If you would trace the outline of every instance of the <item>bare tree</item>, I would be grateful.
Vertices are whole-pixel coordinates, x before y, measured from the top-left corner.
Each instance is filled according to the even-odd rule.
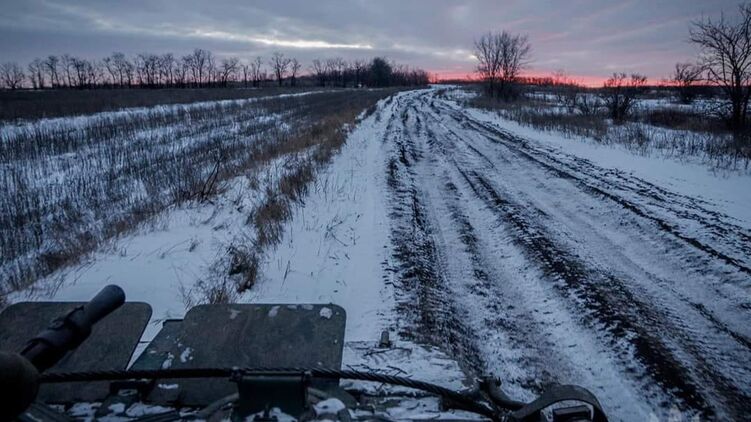
[[[89,72],[89,86],[94,87],[106,83],[106,78],[105,69],[102,62],[98,60],[96,60],[89,62],[88,70]]]
[[[182,58],[183,62],[188,68],[190,71],[191,79],[196,86],[201,86],[205,83],[210,82],[214,68],[214,61],[212,53],[209,51],[201,49],[196,49],[189,55]]]
[[[670,82],[678,88],[681,102],[688,104],[692,102],[695,96],[694,85],[701,80],[703,70],[701,66],[690,63],[676,63]]]
[[[488,89],[491,96],[509,94],[511,86],[517,79],[520,73],[529,63],[531,52],[531,46],[526,35],[513,35],[504,31],[500,33],[490,32],[480,37],[480,39],[475,41],[474,54],[478,61],[477,71],[488,84]]]
[[[207,76],[206,81],[209,83],[215,82],[219,80],[219,68],[218,68],[215,56],[210,51],[206,51],[206,74]]]
[[[134,76],[134,66],[131,60],[128,60],[124,54],[120,54],[120,56],[118,59],[124,75],[128,87],[133,86]]]
[[[408,69],[406,65],[401,64],[391,61],[392,75],[391,80],[394,85],[406,85],[405,75],[408,74]]]
[[[158,85],[160,72],[160,56],[153,54],[143,53],[136,56],[136,73],[139,80],[139,84],[149,87],[154,87]]]
[[[28,76],[31,83],[33,89],[45,89],[44,69],[44,65],[42,59],[36,58],[28,64],[27,68],[29,73]]]
[[[240,69],[242,73],[243,86],[246,88],[248,87],[248,82],[250,79],[252,74],[251,69],[251,65],[246,63],[243,63],[240,65]]]
[[[295,86],[296,84],[297,77],[299,73],[302,66],[299,61],[295,58],[292,58],[290,62],[290,81],[292,86]]]
[[[54,88],[58,87],[60,85],[58,73],[58,68],[59,58],[53,55],[49,55],[43,62],[44,68],[47,73],[51,86]]]
[[[565,71],[561,69],[554,72],[551,78],[551,85],[552,91],[555,96],[557,103],[567,108],[569,113],[573,113],[576,108],[576,101],[579,88],[571,78],[567,75]]]
[[[272,57],[269,63],[272,69],[277,80],[279,86],[282,87],[283,81],[286,77],[291,63],[291,59],[287,58],[280,52],[275,52]]]
[[[61,57],[61,65],[64,72],[65,78],[65,82],[68,87],[73,87],[73,79],[74,75],[73,70],[73,66],[74,58],[67,54],[63,54]]]
[[[325,76],[325,80],[331,82],[329,83],[333,86],[339,85],[344,87],[346,84],[348,65],[346,61],[340,57],[326,59],[324,64],[323,64]]]
[[[5,88],[13,90],[17,89],[22,87],[25,76],[21,67],[17,63],[13,62],[7,62],[0,65],[0,80],[3,84]]]
[[[739,19],[735,22],[731,22],[723,15],[717,20],[707,18],[693,22],[690,32],[690,40],[701,49],[701,63],[706,71],[709,82],[720,86],[730,102],[731,108],[728,123],[731,129],[738,131],[744,129],[746,124],[751,80],[751,4],[741,4],[739,8]]]
[[[43,59],[35,59],[22,68],[15,64],[5,63],[0,86],[12,89],[28,86],[35,89],[49,87],[91,88],[104,87],[148,87],[152,88],[174,86],[227,86],[230,82],[239,80],[241,71],[245,87],[252,80],[254,86],[266,85],[270,81],[276,80],[281,87],[288,78],[289,84],[295,86],[301,81],[302,65],[296,58],[287,58],[281,53],[275,53],[269,63],[272,68],[269,72],[262,70],[262,57],[256,57],[253,61],[241,63],[239,59],[233,57],[220,60],[207,50],[197,49],[177,60],[172,53],[160,54],[142,53],[130,58],[121,53],[115,52],[99,60],[91,60],[65,54],[60,56],[51,55]],[[348,62],[339,57],[324,60],[313,60],[310,73],[321,86],[331,85],[345,87],[349,85],[360,86],[365,82],[378,86],[403,85],[424,85],[430,81],[430,75],[426,71],[378,58],[369,63],[361,60]]]
[[[318,59],[314,59],[310,67],[311,71],[316,78],[318,83],[321,87],[325,86],[326,82],[327,74],[327,69],[325,63]]]
[[[330,85],[335,86],[338,79],[339,78],[337,69],[338,69],[337,63],[337,59],[333,58],[329,58],[325,60],[326,78]]]
[[[85,66],[82,60],[76,57],[72,56],[68,56],[67,61],[67,66],[70,70],[66,72],[68,72],[69,86],[74,87],[82,88],[85,83],[86,77],[86,73]]]
[[[176,60],[174,72],[174,82],[177,86],[186,87],[189,68],[183,57],[180,61]]]
[[[88,60],[75,57],[70,57],[69,62],[72,69],[71,75],[72,74],[71,80],[73,83],[69,86],[75,86],[80,89],[90,86],[93,82],[95,73],[93,66]]]
[[[138,85],[145,86],[149,83],[149,78],[147,70],[147,60],[144,54],[137,54],[134,59],[134,67],[137,83]]]
[[[505,32],[501,36],[502,53],[501,56],[501,79],[502,83],[510,84],[516,81],[522,69],[529,65],[531,50],[531,46],[526,35],[511,35]]]
[[[174,84],[174,77],[176,61],[175,56],[171,53],[167,53],[161,55],[158,60],[159,72],[161,83],[167,86]]]
[[[629,76],[624,73],[614,73],[604,84],[601,94],[602,99],[610,117],[615,121],[621,121],[626,118],[635,104],[636,96],[645,88],[647,80],[646,76],[638,74],[633,74]]]
[[[133,66],[123,53],[115,52],[108,59],[104,61],[104,64],[107,69],[112,75],[113,83],[122,87],[127,85],[128,86],[132,85],[133,70],[134,70]]]
[[[110,82],[113,87],[118,84],[118,71],[112,56],[108,56],[101,60],[104,67],[110,76]]]
[[[334,70],[335,76],[334,80],[339,82],[340,86],[346,87],[346,72],[347,64],[345,60],[341,57],[337,57],[330,60],[332,69]]]
[[[231,57],[222,60],[220,66],[219,70],[220,80],[222,86],[227,86],[228,82],[234,80],[239,64],[239,59],[235,57]]]
[[[365,60],[358,59],[352,62],[352,67],[354,75],[355,83],[355,87],[359,87],[362,86],[365,72],[367,68],[368,64]]]
[[[602,100],[597,96],[592,94],[583,86],[566,74],[565,70],[558,70],[553,73],[550,82],[553,93],[558,103],[566,108],[569,113],[578,113],[581,115],[593,115],[598,113],[602,107]]]
[[[252,78],[254,87],[259,87],[261,82],[265,77],[264,72],[262,68],[262,58],[259,56],[254,59],[250,64]]]
[[[488,91],[492,97],[495,93],[495,89],[500,71],[500,56],[501,52],[497,42],[497,34],[487,33],[480,37],[480,39],[475,41],[474,46],[474,55],[478,61],[477,72],[480,76],[488,85]]]

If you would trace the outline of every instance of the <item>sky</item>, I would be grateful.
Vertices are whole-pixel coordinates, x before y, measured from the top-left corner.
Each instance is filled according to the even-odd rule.
[[[614,72],[639,72],[656,81],[668,76],[676,62],[692,61],[696,56],[696,49],[687,40],[690,21],[704,17],[717,18],[723,10],[729,17],[736,13],[738,0],[494,0],[351,0],[345,1],[309,0],[214,0],[208,1],[186,0],[0,0],[0,62],[15,61],[24,64],[35,57],[66,53],[92,59],[103,57],[116,50],[130,55],[144,52],[185,54],[195,48],[206,48],[221,56],[236,56],[246,60],[256,56],[269,57],[275,50],[297,58],[307,66],[313,58],[341,57],[349,60],[382,56],[447,77],[466,77],[474,72],[476,61],[472,55],[473,41],[486,32],[503,30],[528,35],[533,51],[528,75],[543,75],[561,70],[583,83],[596,84]]]

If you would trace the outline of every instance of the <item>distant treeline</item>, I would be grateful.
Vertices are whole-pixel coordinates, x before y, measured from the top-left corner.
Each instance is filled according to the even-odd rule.
[[[368,60],[347,61],[341,58],[315,59],[306,70],[298,60],[277,52],[267,59],[260,57],[244,60],[237,57],[219,58],[209,50],[195,49],[192,53],[179,57],[171,53],[161,54],[142,53],[131,57],[117,52],[98,60],[90,60],[65,54],[36,58],[24,68],[16,62],[7,62],[0,65],[0,88],[12,90],[26,88],[38,89],[57,88],[76,88],[81,89],[104,88],[200,88],[233,86],[256,87],[272,85],[285,86],[307,85],[345,87],[368,86],[372,87],[424,85],[430,83],[430,75],[424,70],[395,63],[379,57]]]

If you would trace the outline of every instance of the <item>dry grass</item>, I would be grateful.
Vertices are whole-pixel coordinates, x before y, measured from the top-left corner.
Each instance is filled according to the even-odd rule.
[[[279,204],[269,204],[257,214],[261,243],[271,245],[278,241],[280,230],[265,223],[289,219],[288,203],[301,200],[318,164],[327,159],[344,138],[340,130],[344,122],[353,121],[356,115],[391,94],[393,90],[359,90],[355,91],[335,91],[305,96],[266,100],[259,102],[208,107],[190,111],[160,112],[104,118],[58,130],[57,126],[35,126],[18,133],[0,131],[0,187],[6,194],[0,200],[0,295],[20,289],[85,256],[106,240],[130,231],[171,206],[190,200],[208,201],[220,192],[226,180],[253,171],[280,157],[306,153],[309,162],[288,173],[273,190]],[[248,277],[238,285],[251,286],[256,277],[244,269]],[[264,119],[273,115],[280,116],[283,125],[276,119]],[[212,295],[217,298],[229,296],[222,294]]]
[[[632,120],[646,123],[651,125],[670,129],[713,133],[720,134],[727,133],[727,125],[720,119],[714,116],[703,115],[693,111],[674,108],[657,108],[636,113]]]
[[[271,245],[277,244],[280,240],[284,229],[282,223],[288,219],[291,215],[290,200],[282,195],[275,192],[267,192],[268,197],[251,215],[251,224],[255,228],[256,236],[256,245],[261,249]]]
[[[689,110],[674,108],[654,108],[633,113],[626,121],[613,125],[604,112],[582,113],[570,110],[550,101],[528,98],[513,102],[499,101],[482,96],[478,96],[469,101],[469,105],[497,112],[503,117],[540,130],[551,131],[573,138],[587,137],[602,143],[622,145],[641,154],[651,154],[655,153],[677,158],[698,158],[714,169],[747,171],[751,166],[751,136],[730,134],[720,119],[710,115],[701,115]]]
[[[234,267],[243,275],[234,281],[237,294],[241,293],[254,285],[259,274],[258,264],[269,249],[278,244],[282,240],[286,222],[294,216],[292,210],[296,203],[302,203],[310,185],[315,178],[317,170],[325,166],[340,149],[346,141],[346,127],[354,123],[362,107],[350,105],[341,109],[337,112],[329,115],[290,138],[285,143],[276,145],[273,153],[268,152],[268,156],[288,155],[297,157],[286,165],[292,169],[284,173],[274,185],[266,187],[265,200],[253,210],[248,219],[248,224],[252,226],[255,234],[255,241],[253,247],[247,251],[241,262],[251,262],[255,265]],[[214,289],[221,292],[226,291],[226,286]]]
[[[304,203],[305,196],[318,171],[327,165],[347,140],[347,128],[356,122],[358,115],[364,118],[375,111],[375,102],[394,92],[390,91],[367,99],[340,101],[337,110],[324,116],[294,133],[287,134],[281,142],[261,143],[256,146],[254,152],[257,162],[269,163],[282,157],[286,157],[278,179],[270,181],[267,186],[261,188],[256,170],[248,172],[249,187],[254,190],[263,189],[263,199],[248,215],[247,223],[252,232],[240,243],[236,242],[227,247],[227,253],[211,266],[211,277],[201,280],[182,294],[187,307],[199,303],[226,303],[236,301],[242,293],[254,286],[261,275],[260,266],[272,249],[281,242],[285,231],[285,225],[294,215],[294,206]]]

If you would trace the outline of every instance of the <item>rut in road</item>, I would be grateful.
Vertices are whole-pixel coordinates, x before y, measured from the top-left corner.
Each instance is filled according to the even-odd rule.
[[[402,312],[425,337],[459,357],[471,372],[500,374],[510,392],[528,400],[552,383],[576,383],[592,389],[615,419],[643,420],[653,413],[664,417],[674,405],[684,412],[711,418],[742,418],[748,413],[751,396],[751,333],[746,323],[751,312],[747,291],[751,269],[751,233],[704,202],[519,137],[498,125],[481,119],[433,89],[400,95],[384,112],[390,120],[384,139],[391,154],[385,169],[391,192],[393,265],[402,293]]]

